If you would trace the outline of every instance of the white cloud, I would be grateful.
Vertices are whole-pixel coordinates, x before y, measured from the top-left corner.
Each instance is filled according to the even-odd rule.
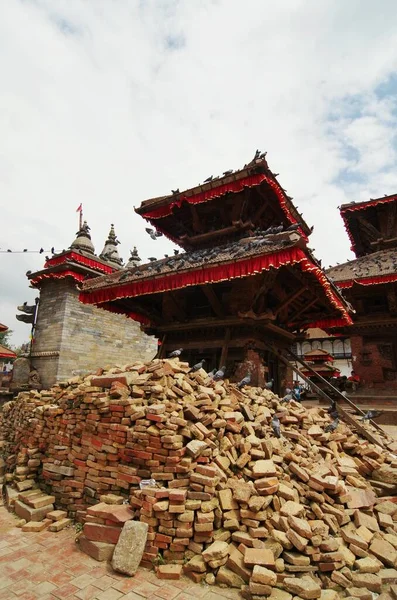
[[[257,147],[268,151],[269,163],[310,224],[316,225],[312,245],[325,265],[348,257],[349,243],[336,207],[345,202],[396,191],[395,122],[395,101],[392,94],[380,99],[374,91],[397,70],[397,18],[394,1],[289,0],[273,3],[256,0],[204,0],[200,2],[156,0],[56,0],[11,0],[0,5],[0,51],[2,59],[0,86],[0,194],[2,209],[1,248],[65,248],[72,242],[77,222],[75,210],[82,201],[97,251],[101,250],[111,222],[115,224],[125,259],[131,246],[138,245],[142,258],[166,252],[171,245],[164,241],[152,242],[144,232],[144,223],[131,209],[147,198],[165,193],[176,187],[183,189],[230,168],[238,168],[250,158]],[[14,320],[14,306],[36,294],[27,288],[24,272],[42,267],[40,255],[0,255],[0,319],[16,331],[15,343],[28,338],[28,327]]]

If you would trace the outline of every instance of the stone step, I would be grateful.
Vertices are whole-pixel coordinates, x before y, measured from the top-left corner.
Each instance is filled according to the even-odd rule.
[[[26,504],[19,500],[16,500],[14,504],[14,509],[16,514],[22,519],[24,519],[28,522],[33,521],[42,521],[46,517],[47,513],[53,510],[54,508],[53,504],[49,504],[38,508],[34,508]]]

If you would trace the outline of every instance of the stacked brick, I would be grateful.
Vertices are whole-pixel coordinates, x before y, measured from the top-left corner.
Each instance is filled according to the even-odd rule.
[[[56,386],[49,391],[24,393],[4,408],[1,425],[7,482],[17,487],[34,480],[55,499],[56,506],[84,523],[81,547],[96,557],[110,558],[124,522],[134,519],[149,526],[141,564],[148,565],[164,561],[178,566],[168,570],[159,566],[160,576],[175,576],[181,569],[194,580],[241,587],[247,599],[283,593],[282,600],[290,600],[293,595],[309,599],[335,600],[339,596],[363,597],[365,589],[378,593],[397,579],[397,505],[386,497],[396,492],[397,461],[392,453],[364,440],[342,422],[333,433],[324,431],[330,420],[326,410],[319,407],[308,410],[293,401],[285,405],[271,391],[248,387],[240,391],[228,383],[212,381],[205,371],[189,372],[189,366],[176,360],[158,360],[148,364],[138,363]],[[274,436],[271,421],[276,413],[281,423],[281,438]],[[128,502],[129,506],[107,504],[108,493]],[[120,510],[121,520],[114,516]]]

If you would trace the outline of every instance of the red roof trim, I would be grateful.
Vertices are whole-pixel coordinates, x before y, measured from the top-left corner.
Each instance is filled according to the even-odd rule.
[[[358,203],[350,204],[341,206],[340,210],[341,214],[346,212],[353,211],[365,210],[368,208],[373,207],[377,205],[391,202],[395,202],[397,199],[397,194],[394,195],[383,197],[376,199],[371,200]]]
[[[101,271],[105,273],[112,273],[116,270],[110,266],[105,265],[98,261],[84,256],[75,252],[71,251],[61,255],[51,258],[45,262],[44,268],[53,266],[57,266],[65,263],[71,259],[80,264]]]
[[[366,286],[383,284],[395,282],[397,281],[397,274],[392,274],[390,275],[382,275],[374,277],[356,279],[337,282],[334,283],[338,288],[342,289],[351,288],[355,284]]]
[[[172,214],[173,208],[180,208],[183,202],[191,204],[197,204],[204,203],[229,193],[239,193],[246,187],[255,187],[265,181],[274,191],[279,201],[280,205],[290,224],[298,223],[296,219],[292,214],[286,202],[284,193],[278,182],[264,174],[255,174],[257,175],[248,176],[236,181],[214,187],[209,190],[189,196],[182,194],[176,197],[175,200],[166,205],[153,210],[142,213],[142,216],[148,220],[157,228],[157,224],[152,222]],[[299,231],[304,238],[307,239],[306,235],[300,227]],[[168,236],[168,232],[158,229]]]
[[[103,303],[96,306],[99,308],[104,309],[110,312],[118,314],[123,315],[145,325],[150,325],[151,322],[149,318],[141,314],[134,312],[129,312],[122,309],[114,305],[110,303]]]
[[[16,353],[9,349],[4,346],[0,345],[0,358],[10,358],[8,359],[16,358]]]
[[[195,285],[200,285],[228,280],[253,275],[272,268],[279,268],[287,264],[300,264],[302,271],[311,272],[319,282],[332,305],[341,313],[340,319],[329,319],[306,325],[314,327],[319,326],[333,327],[352,324],[352,321],[342,301],[332,287],[330,282],[319,267],[313,264],[300,248],[294,247],[289,249],[279,251],[274,253],[210,267],[203,267],[197,270],[193,270],[137,281],[93,291],[81,291],[79,298],[82,303],[100,305],[124,298],[129,298],[173,290]]]
[[[357,250],[355,241],[350,229],[347,213],[352,212],[363,211],[368,208],[375,207],[380,204],[385,204],[397,201],[397,195],[395,194],[390,196],[354,204],[341,206],[340,211],[341,216],[344,222],[344,225],[350,241],[351,243],[351,249],[357,256]]]
[[[86,275],[69,270],[57,273],[51,273],[38,275],[36,278],[30,280],[31,285],[35,286],[44,280],[49,279],[60,279],[68,277],[72,277],[76,282],[82,282],[85,278]]]

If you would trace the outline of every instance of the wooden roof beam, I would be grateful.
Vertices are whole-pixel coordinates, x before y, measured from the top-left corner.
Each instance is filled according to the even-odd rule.
[[[310,302],[307,304],[306,304],[297,312],[290,316],[289,321],[293,322],[305,312],[317,303],[318,299],[316,298]]]
[[[237,231],[244,231],[249,229],[253,229],[254,227],[251,221],[241,222],[243,221],[236,221],[233,225],[217,230],[211,231],[193,236],[188,236],[186,235],[180,236],[180,242],[187,243],[193,246],[221,237],[234,233]]]
[[[368,221],[365,217],[361,215],[357,215],[357,220],[361,229],[368,235],[371,241],[375,241],[382,237],[382,236],[381,232]]]
[[[170,299],[177,311],[181,318],[181,320],[186,320],[187,316],[185,311],[178,300],[177,300],[175,292],[170,291],[168,294]]]
[[[202,223],[196,207],[194,204],[189,204],[190,210],[192,217],[192,221],[193,229],[195,232],[203,230]]]
[[[222,304],[214,290],[213,285],[204,285],[200,287],[210,304],[212,309],[216,316],[223,318],[225,315],[225,310]]]
[[[179,323],[160,325],[156,328],[157,331],[162,332],[183,331],[191,329],[210,329],[216,327],[245,326],[256,328],[262,327],[267,323],[264,321],[258,321],[250,319],[232,316],[231,317],[219,318],[208,318],[208,317],[191,320],[185,323]]]
[[[279,306],[276,310],[275,313],[277,315],[286,308],[295,300],[305,292],[306,292],[308,288],[304,287],[299,289],[294,293],[286,298]]]

